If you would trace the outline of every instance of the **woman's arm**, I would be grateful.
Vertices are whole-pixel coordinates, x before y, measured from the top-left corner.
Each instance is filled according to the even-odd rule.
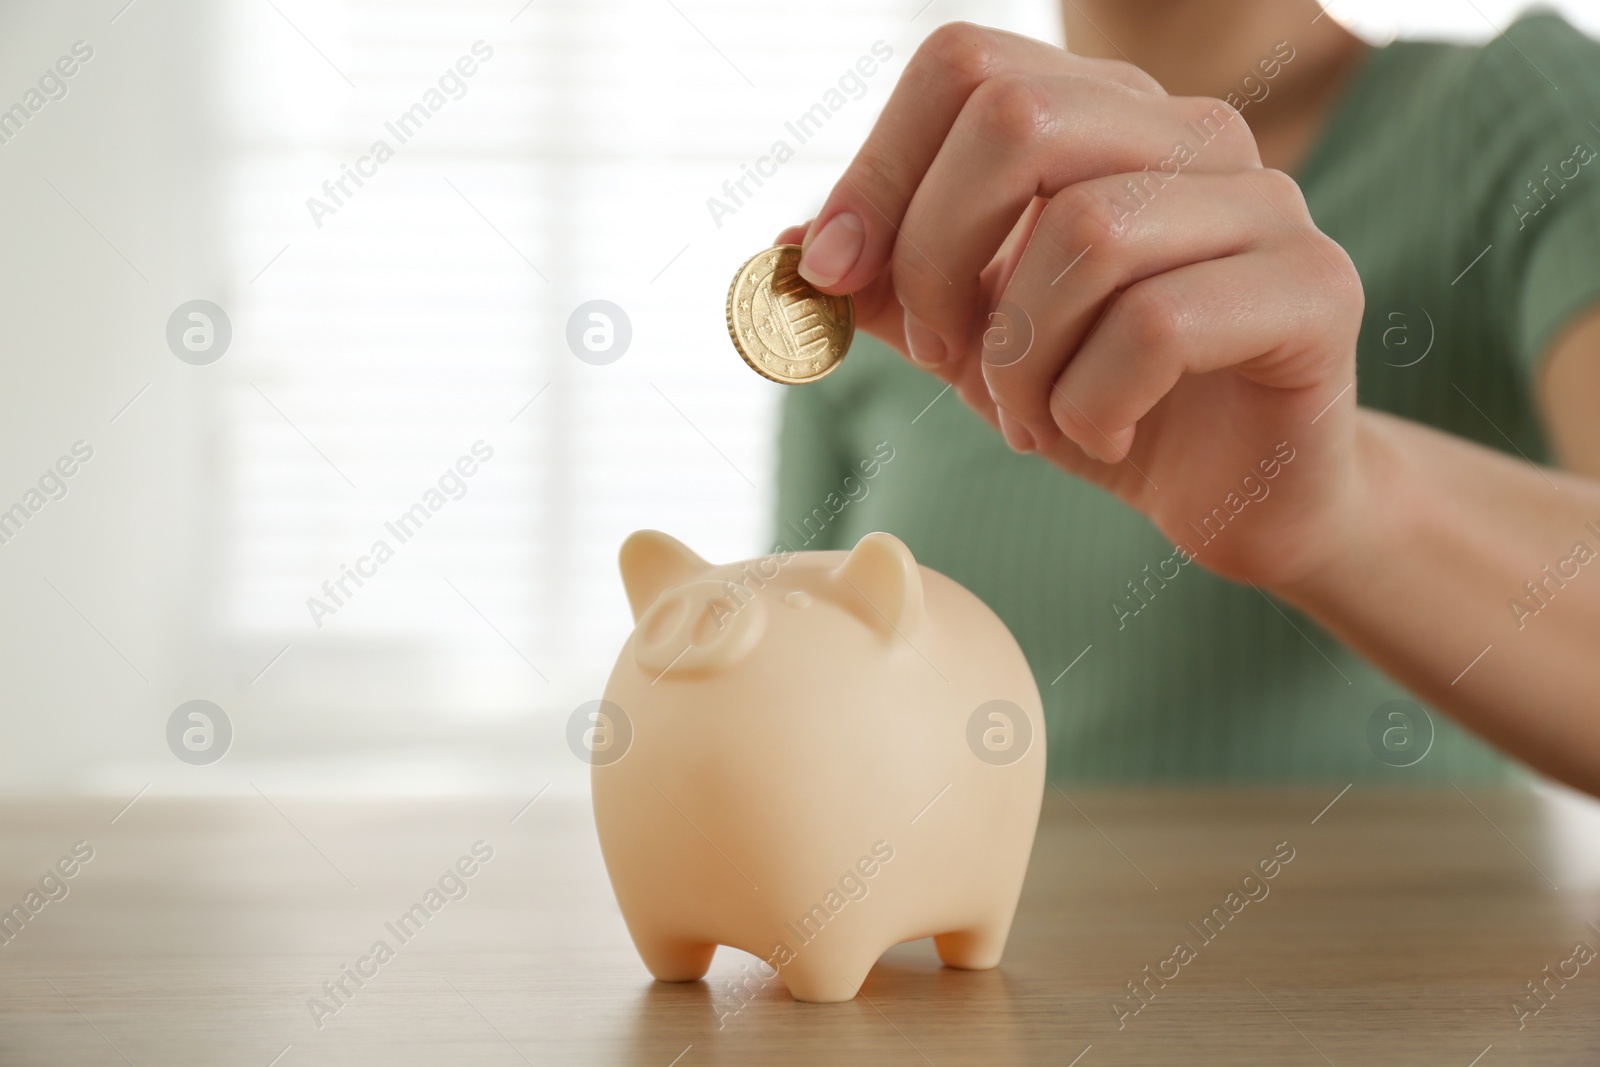
[[[1227,101],[1169,96],[1152,78],[1126,64],[1082,58],[1022,37],[955,23],[932,34],[907,67],[875,127],[813,222],[783,235],[805,245],[799,271],[823,291],[854,294],[858,324],[945,381],[1019,452],[1033,452],[1118,496],[1206,569],[1279,595],[1304,609],[1405,684],[1539,769],[1600,796],[1600,481],[1553,472],[1355,404],[1356,344],[1364,308],[1360,279],[1344,250],[1318,230],[1293,179],[1263,167],[1251,131]],[[1546,412],[1556,444],[1574,471],[1600,471],[1592,413],[1600,403],[1600,326],[1570,329],[1548,361]]]
[[[1549,434],[1563,468],[1574,473],[1600,480],[1600,309],[1580,318],[1557,338],[1543,364],[1540,393],[1540,402]]]
[[[1514,755],[1551,776],[1600,796],[1600,482],[1572,473],[1549,470],[1412,422],[1362,410],[1357,431],[1367,490],[1344,550],[1322,569],[1272,590],[1307,613],[1404,685]],[[1546,361],[1545,417],[1567,467],[1579,472],[1600,472],[1600,313],[1592,313],[1558,343]]]

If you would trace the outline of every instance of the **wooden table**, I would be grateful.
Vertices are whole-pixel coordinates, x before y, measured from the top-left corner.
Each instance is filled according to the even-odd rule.
[[[938,1064],[1438,1064],[1452,1067],[1600,1063],[1600,959],[1583,967],[1519,1028],[1512,1002],[1585,943],[1600,952],[1600,878],[1562,885],[1575,856],[1552,843],[1537,795],[1521,791],[1383,791],[1362,787],[1285,792],[1050,791],[1021,909],[1003,967],[981,974],[941,969],[927,942],[902,945],[883,958],[853,1003],[798,1005],[774,982],[734,1015],[721,989],[751,958],[722,949],[706,983],[654,984],[633,953],[604,875],[585,796],[477,800],[327,801],[259,795],[221,799],[143,797],[118,815],[126,800],[8,801],[0,810],[0,906],[21,897],[79,839],[95,853],[0,951],[0,1064],[300,1066],[314,1064]],[[404,945],[386,928],[481,839],[495,851]],[[382,939],[399,946],[387,960],[317,1023],[307,1002]],[[1228,914],[1226,894],[1284,841],[1294,853],[1257,899]],[[1126,986],[1148,966],[1176,974],[1120,1026],[1113,1004],[1136,1005]],[[1218,905],[1230,919],[1209,942],[1194,929]],[[1194,951],[1187,963],[1167,963],[1180,939]]]

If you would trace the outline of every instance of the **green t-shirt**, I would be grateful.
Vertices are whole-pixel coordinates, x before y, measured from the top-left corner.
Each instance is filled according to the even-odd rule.
[[[904,539],[920,561],[966,585],[1005,619],[1032,665],[1047,711],[1050,771],[1056,778],[1105,781],[1258,780],[1493,780],[1518,773],[1501,755],[1433,711],[1431,746],[1416,764],[1395,768],[1422,753],[1427,725],[1394,720],[1379,708],[1407,694],[1294,609],[1191,565],[1175,567],[1172,547],[1139,513],[1035,456],[1018,456],[951,392],[865,335],[838,371],[820,383],[788,390],[782,415],[777,542],[790,548],[847,548],[866,532],[885,529]],[[1404,40],[1369,52],[1297,175],[1315,222],[1351,255],[1364,282],[1366,310],[1358,348],[1359,402],[1543,463],[1549,451],[1534,405],[1536,367],[1558,330],[1600,296],[1600,62],[1600,46],[1554,15],[1527,16],[1484,47]],[[1387,749],[1368,740],[1374,713],[1391,732]]]

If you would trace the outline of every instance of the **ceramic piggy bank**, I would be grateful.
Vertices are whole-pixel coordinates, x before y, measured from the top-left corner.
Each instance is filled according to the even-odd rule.
[[[882,953],[898,943],[931,936],[945,965],[989,969],[1001,959],[1023,882],[1042,802],[1046,741],[1039,693],[1024,655],[1001,620],[962,585],[917,564],[904,543],[885,533],[868,534],[852,551],[793,552],[718,567],[662,533],[641,530],[623,543],[619,564],[637,626],[622,650],[601,703],[615,748],[592,764],[593,805],[603,855],[626,925],[648,970],[660,981],[692,981],[705,975],[718,944],[744,949],[774,967],[795,999],[849,1001]]]

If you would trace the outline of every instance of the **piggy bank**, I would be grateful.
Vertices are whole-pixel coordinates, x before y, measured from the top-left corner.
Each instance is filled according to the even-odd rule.
[[[869,533],[850,551],[789,552],[734,564],[712,565],[666,534],[640,530],[621,546],[620,568],[636,625],[620,654],[595,717],[608,733],[606,758],[591,758],[594,815],[607,870],[630,935],[649,972],[660,981],[692,981],[706,974],[717,945],[735,946],[766,961],[757,982],[779,977],[798,1001],[852,1000],[881,953],[899,943],[931,936],[946,966],[991,969],[1001,958],[1024,879],[1041,806],[1045,771],[1045,738],[1040,696],[1025,657],[999,617],[960,584],[917,563],[903,542],[886,533]]]

